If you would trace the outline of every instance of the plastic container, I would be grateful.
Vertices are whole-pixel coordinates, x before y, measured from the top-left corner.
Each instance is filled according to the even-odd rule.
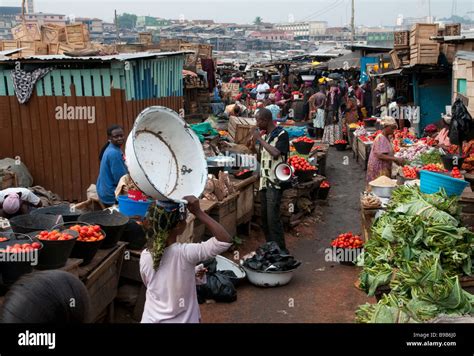
[[[127,196],[123,195],[118,197],[118,204],[120,213],[130,217],[133,216],[137,216],[144,217],[149,207],[153,200],[143,201],[134,201]]]
[[[217,263],[216,268],[217,271],[232,271],[237,276],[232,278],[230,276],[229,279],[231,280],[235,287],[237,287],[240,283],[240,282],[246,278],[246,274],[244,269],[240,266],[234,262],[218,254],[215,258]]]
[[[105,210],[103,211],[96,211],[83,214],[79,217],[78,221],[88,223],[94,225],[99,225],[106,235],[100,248],[103,249],[114,247],[121,237],[129,221],[128,217],[116,211]]]
[[[131,178],[142,192],[153,199],[162,200],[170,200],[179,203],[183,202],[182,197],[190,195],[200,196],[204,190],[207,179],[207,165],[202,145],[197,135],[177,113],[170,109],[159,106],[151,106],[142,111],[136,119],[132,130],[128,137],[126,144],[126,162]]]
[[[294,173],[297,178],[298,178],[298,182],[302,183],[307,182],[312,180],[317,171],[315,170],[301,171],[303,170],[298,170]]]
[[[33,264],[37,263],[43,245],[40,241],[41,247],[37,250],[23,254],[24,261],[8,261],[5,255],[0,264],[0,274],[2,275],[3,285],[9,286],[18,280],[22,275],[33,272]],[[21,245],[34,242],[29,235],[14,233],[2,234],[2,236],[10,238],[8,239],[10,240],[0,243],[0,248],[5,248],[10,245],[19,244]]]
[[[77,218],[82,214],[86,212],[78,209],[73,209],[70,205],[66,204],[60,204],[62,205],[51,206],[37,209],[32,211],[31,215],[43,214],[50,215],[56,215],[56,216],[60,215],[63,217],[63,221],[66,222],[73,221],[77,221]]]
[[[460,179],[453,178],[449,176],[445,175],[424,170],[420,171],[420,188],[421,192],[428,194],[433,194],[438,192],[443,187],[449,197],[455,195],[460,196],[464,190],[469,184],[468,182]]]
[[[64,222],[63,218],[59,215],[39,214],[36,215],[30,214],[26,215],[20,215],[14,217],[9,220],[13,232],[17,233],[28,234],[32,232],[44,230],[49,230],[56,224]]]
[[[305,155],[309,154],[310,153],[313,146],[314,146],[314,142],[310,143],[304,142],[294,142],[293,145],[298,153]]]
[[[454,167],[458,167],[461,168],[465,159],[458,155],[445,155],[441,157],[445,169],[451,171]]]
[[[330,189],[330,187],[325,188],[321,188],[321,186],[318,190],[317,198],[321,200],[326,200],[328,196]]]
[[[377,122],[377,120],[375,119],[364,119],[365,128],[366,127],[375,127],[375,126]]]
[[[248,280],[253,284],[257,286],[264,287],[274,287],[281,286],[285,285],[289,283],[293,277],[295,269],[293,270],[277,272],[273,271],[263,272],[254,270],[244,266],[242,266],[246,273]]]
[[[38,231],[34,233],[28,234],[31,236],[37,241],[43,244],[43,248],[39,255],[38,269],[55,269],[63,267],[66,263],[71,254],[73,248],[79,235],[76,231],[66,229],[61,232],[67,233],[73,236],[73,239],[69,240],[59,241],[41,240],[37,238]]]
[[[77,258],[83,260],[82,266],[89,264],[96,254],[99,248],[103,244],[104,239],[90,242],[76,240],[76,241],[70,255],[71,258]],[[90,224],[76,221],[77,222],[70,222],[58,225],[52,229],[66,230],[75,225],[86,226],[91,226]],[[105,231],[101,230],[101,233],[106,237]]]

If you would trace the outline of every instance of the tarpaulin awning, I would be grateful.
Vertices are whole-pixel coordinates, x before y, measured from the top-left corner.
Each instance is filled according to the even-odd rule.
[[[344,70],[348,70],[352,68],[359,69],[360,67],[360,55],[361,54],[353,52],[355,53],[350,53],[338,58],[333,59],[327,62],[328,64],[328,69],[331,70],[338,70],[342,69]]]

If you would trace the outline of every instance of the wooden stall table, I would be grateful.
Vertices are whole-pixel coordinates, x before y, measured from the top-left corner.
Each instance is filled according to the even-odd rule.
[[[348,144],[349,146],[352,150],[353,154],[353,158],[356,158],[358,161],[357,151],[357,147],[356,143],[357,139],[354,134],[354,133],[356,129],[351,129],[349,126],[349,124],[346,124],[347,135],[348,139]]]
[[[384,210],[386,209],[382,207],[376,208],[366,208],[360,201],[361,223],[362,229],[362,233],[365,243],[369,240],[371,233],[371,228],[374,221],[376,215],[379,210]]]
[[[364,165],[364,168],[366,171],[367,167],[373,142],[366,142],[362,141],[358,136],[357,141],[357,147],[358,155],[362,161]]]
[[[127,243],[119,241],[116,246],[108,249],[100,249],[89,264],[79,268],[79,277],[83,282],[88,290],[91,304],[91,320],[95,322],[101,319],[102,316],[106,315],[109,322],[113,322],[114,318],[114,300],[117,295],[119,279],[121,274],[121,270],[125,249]]]
[[[248,178],[241,180],[237,179],[231,175],[230,178],[231,181],[234,186],[235,190],[239,192],[237,200],[237,215],[236,220],[237,226],[245,225],[245,235],[250,236],[250,222],[251,222],[254,210],[254,187],[255,183],[259,180],[258,176],[253,175]]]
[[[323,176],[327,175],[325,173],[329,148],[329,144],[320,143],[320,142],[316,141],[314,147],[320,146],[320,149],[314,149],[310,152],[309,157],[310,158],[315,158],[318,165],[318,174]]]

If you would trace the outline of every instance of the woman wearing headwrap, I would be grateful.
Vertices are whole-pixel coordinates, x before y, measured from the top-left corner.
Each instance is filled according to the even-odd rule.
[[[392,136],[397,127],[396,120],[392,117],[387,116],[382,119],[383,131],[375,139],[373,143],[369,158],[366,178],[368,183],[381,176],[386,176],[391,178],[392,166],[393,162],[399,165],[404,165],[404,160],[399,158],[395,158],[391,142],[389,137]]]
[[[155,202],[149,207],[144,225],[147,241],[147,247],[142,253],[140,260],[140,271],[142,279],[147,289],[145,305],[141,323],[200,323],[200,314],[196,290],[196,264],[224,252],[231,246],[232,239],[224,227],[210,217],[200,209],[198,199],[192,196],[183,198],[188,202],[187,209],[199,219],[214,236],[203,243],[177,243],[177,237],[183,233],[186,227],[186,210],[184,206]]]
[[[29,190],[25,188],[8,188],[0,191],[0,217],[10,218],[16,215],[24,214],[28,214],[31,207],[37,208],[42,206],[42,203],[39,197]]]

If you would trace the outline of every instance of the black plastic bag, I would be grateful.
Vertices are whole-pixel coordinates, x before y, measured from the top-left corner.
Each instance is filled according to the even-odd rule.
[[[472,118],[467,109],[461,100],[462,99],[457,99],[452,106],[452,118],[450,126],[449,137],[451,144],[462,146],[463,142],[471,140],[474,136],[474,124]],[[462,148],[460,148],[460,149],[462,153]]]
[[[285,271],[292,270],[298,267],[302,263],[296,260],[295,260],[293,256],[283,252],[281,250],[277,243],[272,241],[263,245],[256,250],[256,254],[252,257],[244,261],[244,265],[249,268],[253,270],[260,271]]]
[[[237,292],[231,278],[236,278],[237,276],[231,271],[217,271],[217,262],[215,258],[213,258],[203,262],[204,267],[208,270],[206,276],[207,281],[206,284],[197,286],[197,291],[198,301],[200,304],[204,303],[206,299],[211,299],[217,302],[224,302],[228,303],[233,302],[237,299]]]

